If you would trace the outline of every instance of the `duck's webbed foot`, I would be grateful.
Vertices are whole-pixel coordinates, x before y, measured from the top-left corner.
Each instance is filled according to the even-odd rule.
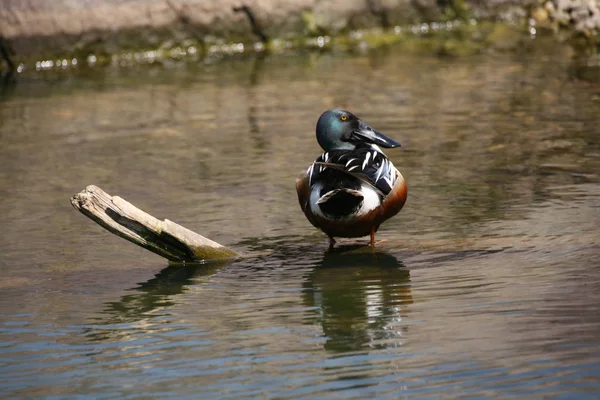
[[[375,234],[377,229],[376,227],[371,229],[370,240],[369,244],[371,247],[375,247],[375,245],[383,242],[387,241],[387,239],[383,239],[381,240],[375,241]]]

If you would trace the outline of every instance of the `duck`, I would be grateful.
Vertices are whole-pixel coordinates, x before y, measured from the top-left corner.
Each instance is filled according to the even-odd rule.
[[[370,246],[375,247],[375,235],[382,223],[397,214],[403,207],[406,201],[408,192],[406,181],[400,172],[383,152],[381,148],[398,148],[401,144],[373,128],[351,112],[343,109],[330,109],[321,114],[316,125],[316,140],[324,152],[306,170],[301,172],[296,180],[296,188],[300,206],[309,222],[328,236],[330,249],[334,247],[336,237],[351,238],[370,236]]]

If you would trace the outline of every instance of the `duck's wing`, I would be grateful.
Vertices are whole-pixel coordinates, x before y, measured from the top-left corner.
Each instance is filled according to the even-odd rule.
[[[396,181],[396,169],[390,160],[380,151],[372,147],[366,147],[349,151],[341,150],[327,152],[320,156],[307,171],[309,178],[309,184],[319,178],[319,175],[324,172],[327,168],[331,168],[342,171],[350,175],[371,186],[384,196],[390,193]]]
[[[378,189],[368,177],[363,174],[359,172],[349,172],[343,165],[332,163],[328,163],[316,161],[312,164],[318,166],[323,166],[326,168],[331,168],[346,173],[346,174],[355,178],[363,183],[368,185],[377,192],[380,196],[384,197],[386,195],[382,191]]]
[[[315,217],[312,212],[309,203],[311,192],[310,178],[308,172],[309,171],[302,171],[298,176],[296,180],[296,188],[299,202],[300,206],[306,217],[313,226],[319,228],[319,225],[315,219]]]
[[[398,213],[403,207],[406,202],[407,198],[408,188],[405,180],[402,175],[396,168],[394,172],[396,176],[395,183],[390,192],[385,198],[382,204],[380,212],[384,219],[384,220],[390,218]]]
[[[296,179],[296,188],[299,202],[302,210],[306,213],[310,196],[311,189],[310,185],[310,181],[308,171],[302,171]]]

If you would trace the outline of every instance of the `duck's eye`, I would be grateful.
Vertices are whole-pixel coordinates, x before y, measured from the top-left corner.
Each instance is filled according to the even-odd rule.
[[[343,115],[340,117],[341,121],[346,121],[348,120],[348,116],[344,115]]]

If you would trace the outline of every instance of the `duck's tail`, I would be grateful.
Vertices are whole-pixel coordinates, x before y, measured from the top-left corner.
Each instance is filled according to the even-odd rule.
[[[330,215],[338,217],[343,217],[351,214],[359,208],[364,198],[363,194],[357,190],[345,188],[335,189],[327,192],[318,199],[316,203],[324,213]]]

